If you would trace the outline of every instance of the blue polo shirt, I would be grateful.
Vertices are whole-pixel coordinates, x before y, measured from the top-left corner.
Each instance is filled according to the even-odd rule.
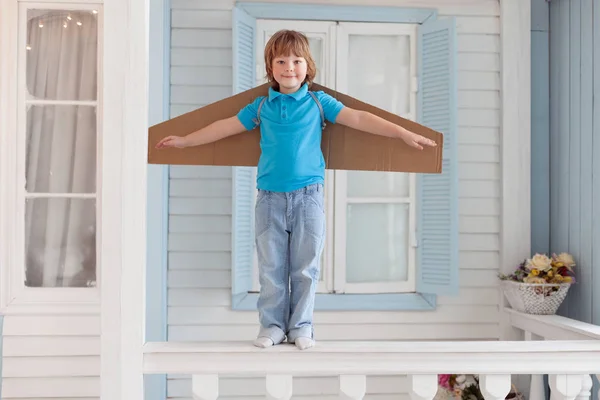
[[[283,94],[270,87],[268,97],[261,108],[260,123],[261,137],[260,141],[261,153],[259,160],[257,174],[257,188],[277,192],[289,192],[312,184],[324,182],[325,162],[321,148],[322,129],[320,111],[317,104],[308,92],[308,85],[304,84],[297,92],[290,94]],[[314,92],[323,108],[325,119],[334,124],[337,117],[344,105],[333,97],[321,91]],[[254,129],[259,105],[264,96],[261,96],[240,110],[237,116],[246,129],[250,130]]]

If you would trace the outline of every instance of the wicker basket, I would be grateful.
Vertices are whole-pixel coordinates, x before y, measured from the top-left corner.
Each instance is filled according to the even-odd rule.
[[[561,304],[565,298],[572,283],[552,284],[532,284],[509,281],[502,281],[505,296],[513,309],[529,314],[546,315],[555,314]]]

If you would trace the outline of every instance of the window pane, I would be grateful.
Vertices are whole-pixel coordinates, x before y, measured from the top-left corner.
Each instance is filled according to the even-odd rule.
[[[97,59],[98,37],[97,14],[91,11],[37,10],[28,10],[27,37],[27,87],[29,94],[39,99],[60,100],[95,100],[97,96]]]
[[[407,250],[408,236],[408,204],[350,204],[347,208],[346,283],[358,283],[406,281],[408,258]]]
[[[349,35],[348,86],[350,95],[385,110],[403,116],[410,112],[410,41],[407,35]],[[361,77],[358,80],[352,77]]]
[[[324,84],[322,79],[323,75],[323,59],[322,55],[323,49],[323,42],[321,38],[309,37],[308,38],[312,56],[316,64],[317,72],[314,82],[320,84]]]
[[[96,181],[96,114],[95,107],[85,106],[30,106],[27,115],[26,190],[31,193],[95,193]]]
[[[96,216],[95,211],[96,203],[95,199],[57,199],[36,198],[26,200],[25,231],[26,287],[80,287],[95,286],[96,278]]]
[[[347,183],[347,196],[352,198],[359,197],[409,197],[409,183],[408,174],[404,173],[392,172],[368,171],[347,171],[348,178]]]

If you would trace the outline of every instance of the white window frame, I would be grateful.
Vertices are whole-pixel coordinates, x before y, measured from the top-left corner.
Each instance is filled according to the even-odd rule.
[[[101,238],[101,220],[102,210],[101,201],[103,153],[101,147],[101,140],[103,121],[102,93],[103,83],[103,6],[101,2],[42,2],[5,0],[1,3],[0,24],[0,73],[3,90],[1,95],[0,112],[0,180],[4,189],[0,198],[0,277],[0,312],[7,314],[36,313],[99,313],[100,308]],[[28,9],[57,10],[98,10],[98,54],[97,58],[98,78],[98,92],[96,101],[76,101],[32,100],[26,98],[26,61],[27,13]],[[96,198],[96,286],[83,288],[57,287],[25,287],[25,247],[24,224],[26,198]],[[26,104],[47,105],[92,105],[96,107],[97,117],[97,151],[96,194],[27,194],[25,188]]]
[[[335,235],[334,254],[334,283],[335,293],[391,293],[416,292],[416,287],[416,174],[409,172],[409,195],[405,197],[365,198],[347,198],[347,185],[348,171],[338,169],[335,173],[335,186],[334,209],[336,210],[334,224]],[[398,282],[346,283],[346,250],[347,228],[346,210],[348,204],[387,204],[409,204],[409,227],[407,249],[408,254],[407,281]],[[347,51],[349,47],[348,40],[349,35],[406,35],[410,37],[411,64],[410,68],[411,82],[411,89],[409,114],[400,116],[416,122],[417,107],[417,24],[396,24],[378,23],[340,22],[337,31],[337,50],[336,74],[337,78],[336,90],[342,93],[348,93],[348,71],[347,64],[348,56]]]
[[[325,202],[327,217],[327,234],[322,263],[323,277],[317,288],[317,293],[383,293],[414,292],[416,287],[416,174],[409,174],[409,196],[404,198],[370,198],[350,199],[346,198],[347,188],[347,171],[336,171],[326,170],[326,185]],[[346,214],[335,210],[345,210],[348,203],[398,203],[409,204],[409,239],[408,248],[409,262],[406,281],[400,282],[346,283]],[[263,51],[267,36],[281,29],[289,29],[303,31],[309,37],[320,37],[324,44],[322,57],[327,67],[321,72],[323,85],[343,93],[347,93],[347,69],[343,60],[347,60],[348,34],[375,35],[406,35],[410,37],[411,55],[411,82],[410,113],[401,117],[415,121],[417,113],[417,24],[359,23],[324,21],[271,20],[257,19],[257,42],[255,48],[257,86],[266,83]],[[260,286],[258,280],[258,262],[254,251],[253,284],[252,291],[258,291]],[[254,208],[257,192],[251,202]],[[252,179],[256,181],[256,167]],[[335,53],[328,50],[335,49]]]

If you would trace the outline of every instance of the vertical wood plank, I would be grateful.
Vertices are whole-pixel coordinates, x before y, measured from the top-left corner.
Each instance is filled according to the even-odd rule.
[[[558,230],[553,229],[557,224],[558,210],[558,197],[559,193],[558,178],[558,170],[559,148],[558,144],[559,132],[559,110],[560,102],[559,100],[561,95],[560,78],[560,24],[561,19],[560,15],[559,2],[550,2],[550,9],[551,28],[550,33],[550,46],[552,50],[550,53],[550,112],[550,194],[551,198],[550,205],[550,222],[550,249],[555,249],[558,241]]]
[[[596,100],[593,105],[593,151],[595,156],[593,163],[593,223],[592,245],[594,249],[592,265],[595,266],[592,278],[592,287],[596,288],[600,287],[600,273],[598,270],[600,263],[600,156],[600,116],[600,81],[600,51],[594,51],[593,58],[594,65],[593,76],[593,95]],[[593,7],[593,43],[595,48],[600,48],[600,0],[594,0]],[[593,295],[593,308],[592,323],[596,324],[600,324],[600,294],[597,290]]]
[[[557,247],[552,251],[567,251],[569,242],[569,204],[570,194],[568,189],[570,185],[569,179],[570,151],[570,81],[570,1],[560,1],[561,10],[560,37],[560,83],[559,136],[559,149],[560,155],[557,161],[560,169],[558,178],[559,192],[558,205],[559,203],[558,225],[553,228],[558,230],[558,238]]]
[[[581,57],[581,0],[570,0],[569,48],[570,69],[569,84],[570,88],[569,141],[569,191],[568,225],[569,235],[568,250],[576,257],[580,256],[580,178],[581,174],[580,165],[580,116],[580,97]],[[579,306],[583,300],[580,289],[577,285],[571,295],[568,312],[571,318],[579,319]]]
[[[592,0],[581,0],[581,141],[581,152],[580,156],[581,170],[581,179],[580,202],[581,206],[580,217],[581,222],[580,237],[580,246],[577,269],[579,297],[584,300],[579,304],[579,316],[581,320],[590,323],[592,322],[592,224],[592,193],[593,181],[592,177],[593,159],[593,142],[592,138],[593,118],[593,89],[592,85],[593,79],[593,19]]]
[[[557,198],[558,208],[551,229],[556,235],[556,244],[550,251],[557,252],[568,251],[569,237],[569,207],[570,191],[566,188],[570,187],[569,171],[570,139],[569,124],[570,108],[570,28],[570,1],[566,0],[559,3],[559,13],[560,17],[559,28],[559,46],[557,50],[560,54],[559,59],[559,91],[558,152],[558,158],[552,161],[558,163],[558,177],[552,184],[558,186]],[[562,315],[567,315],[569,300],[567,297],[558,312]]]
[[[533,150],[531,154],[531,211],[532,215],[531,234],[531,252],[548,253],[550,244],[550,127],[549,106],[550,108],[549,47],[548,29],[531,32],[531,48],[532,54],[531,58],[532,100],[532,118],[531,145]],[[544,2],[544,7],[548,7],[544,1],[534,1],[532,5]]]

